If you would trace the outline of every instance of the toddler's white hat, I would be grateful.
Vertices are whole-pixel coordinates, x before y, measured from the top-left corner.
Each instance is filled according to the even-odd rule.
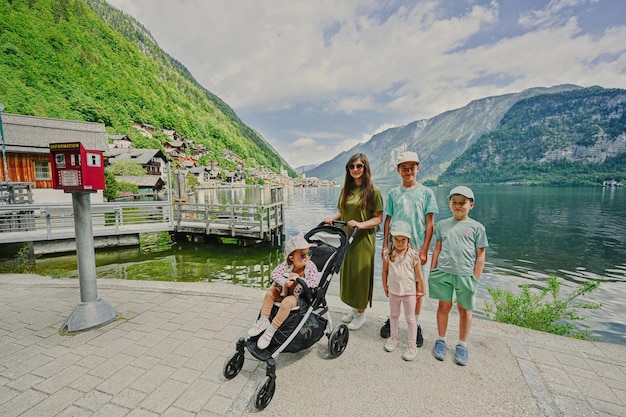
[[[302,249],[306,249],[317,246],[317,245],[309,242],[305,239],[304,235],[301,231],[297,236],[290,236],[285,245],[285,259],[287,259],[290,254],[296,250]]]

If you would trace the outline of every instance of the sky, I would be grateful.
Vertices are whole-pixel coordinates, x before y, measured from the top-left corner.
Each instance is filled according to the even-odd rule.
[[[528,88],[570,84],[586,87],[597,85],[608,88],[626,88],[626,2],[618,0],[229,0],[107,0],[110,5],[131,15],[146,27],[163,50],[183,64],[200,84],[226,102],[248,126],[256,130],[295,168],[305,165],[322,163],[389,128],[428,118],[466,105],[476,99],[521,91]]]

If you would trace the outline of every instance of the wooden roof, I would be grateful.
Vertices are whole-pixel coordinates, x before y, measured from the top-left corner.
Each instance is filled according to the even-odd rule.
[[[18,153],[49,153],[49,143],[81,142],[85,149],[105,151],[109,148],[107,135],[104,124],[71,120],[54,119],[31,116],[1,113],[6,151]]]
[[[155,158],[160,158],[165,162],[167,159],[161,150],[157,149],[148,149],[126,148],[112,148],[114,149],[109,149],[105,152],[105,156],[107,157],[110,164],[123,161],[133,162],[144,165],[148,164]]]
[[[148,175],[144,176],[115,176],[116,180],[131,183],[136,185],[139,187],[155,187],[159,188],[164,185],[164,181],[159,176],[153,175]]]

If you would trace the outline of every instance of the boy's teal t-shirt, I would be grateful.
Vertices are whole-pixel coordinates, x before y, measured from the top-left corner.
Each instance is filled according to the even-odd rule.
[[[429,213],[438,213],[438,208],[434,192],[429,188],[419,183],[417,186],[407,189],[400,186],[394,188],[389,191],[385,208],[386,214],[392,217],[391,223],[400,220],[407,222],[411,227],[412,232],[411,243],[411,247],[419,251],[424,243],[425,233],[425,227],[426,215]]]
[[[469,276],[473,275],[476,258],[476,248],[485,248],[489,246],[484,226],[476,220],[469,218],[462,221],[458,221],[451,217],[440,221],[435,225],[434,234],[434,239],[441,241],[441,250],[437,262],[437,269],[451,274],[458,275]]]

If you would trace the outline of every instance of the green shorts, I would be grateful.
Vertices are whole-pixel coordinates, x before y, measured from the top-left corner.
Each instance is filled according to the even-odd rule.
[[[447,302],[452,302],[454,293],[456,292],[456,298],[458,303],[465,309],[471,311],[475,309],[475,298],[478,282],[473,276],[454,275],[435,269],[431,270],[428,280],[429,297],[435,299]]]

